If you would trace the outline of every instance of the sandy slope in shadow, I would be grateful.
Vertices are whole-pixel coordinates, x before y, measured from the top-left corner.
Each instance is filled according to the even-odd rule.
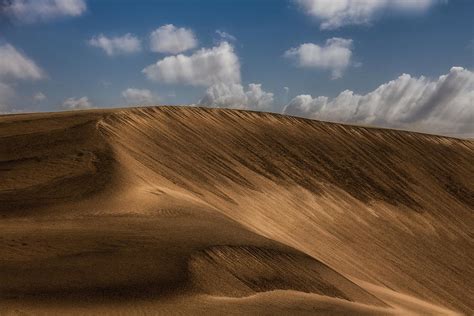
[[[474,145],[472,141],[406,132],[333,124],[272,114],[231,110],[176,107],[156,107],[115,110],[104,110],[0,116],[0,314],[58,314],[155,313],[260,314],[440,314],[469,313],[473,311],[474,291],[469,281],[474,279],[473,261]]]

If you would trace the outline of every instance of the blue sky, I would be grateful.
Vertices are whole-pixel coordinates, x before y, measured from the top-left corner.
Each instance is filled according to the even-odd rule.
[[[370,1],[361,9],[352,0],[334,0],[340,7],[331,10],[328,0],[155,0],[70,0],[74,7],[62,7],[61,0],[15,0],[4,2],[0,25],[0,47],[4,46],[4,60],[16,53],[34,64],[41,73],[38,77],[23,78],[6,66],[0,63],[0,83],[7,87],[0,91],[0,102],[4,111],[54,111],[67,108],[123,106],[136,103],[187,104],[207,100],[209,106],[224,106],[253,109],[251,102],[262,104],[254,109],[281,112],[315,118],[404,128],[453,134],[470,134],[469,121],[457,125],[456,115],[472,117],[472,73],[474,58],[474,0],[394,0],[401,5],[386,4],[387,0]],[[437,119],[446,121],[432,128],[425,123],[407,124],[412,118],[402,120],[385,117],[349,119],[331,113],[330,103],[346,89],[362,97],[404,74],[409,74],[417,84],[421,75],[426,77],[424,89],[431,91],[429,85],[437,83],[442,75],[457,75],[460,69],[451,72],[453,66],[462,67],[463,84],[453,103],[465,103],[456,112],[439,118],[444,109],[436,109]],[[175,60],[149,77],[142,70],[160,60],[180,54],[188,57],[204,49],[208,52],[225,41],[231,48],[222,50],[238,59],[231,67],[240,79],[227,73],[200,83],[191,78],[171,79],[173,67],[184,67]],[[188,50],[164,49],[152,51],[150,33],[166,25],[174,25],[166,38],[157,38],[162,43],[180,29],[193,35],[195,43]],[[91,43],[101,35],[108,40],[116,38],[122,41],[127,33],[137,41],[140,46],[121,46],[109,55],[103,45]],[[227,67],[226,61],[209,60],[213,67]],[[323,105],[315,99],[320,96],[330,97]],[[373,116],[381,111],[372,109],[366,114]],[[74,102],[82,98],[87,101],[75,106]],[[400,111],[405,111],[413,106],[406,104]],[[222,37],[215,31],[225,32],[227,36]],[[252,82],[261,86],[248,88]],[[304,95],[312,96],[301,103]],[[340,41],[326,42],[334,38]]]

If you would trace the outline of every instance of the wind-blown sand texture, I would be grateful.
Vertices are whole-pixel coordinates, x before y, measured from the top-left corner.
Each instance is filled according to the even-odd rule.
[[[151,107],[130,109],[8,115],[0,117],[0,314],[176,314],[299,314],[362,315],[471,314],[474,309],[474,141],[400,131],[334,124],[266,113],[187,107]]]

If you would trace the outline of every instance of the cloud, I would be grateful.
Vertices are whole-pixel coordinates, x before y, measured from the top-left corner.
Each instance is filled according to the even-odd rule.
[[[236,37],[224,31],[218,30],[216,30],[216,34],[223,40],[233,42],[237,40]]]
[[[435,4],[445,2],[445,0],[336,0],[294,0],[305,13],[317,19],[321,22],[320,29],[336,29],[348,25],[353,25],[370,24],[377,15],[385,11],[414,12],[421,12],[425,11]]]
[[[4,81],[25,80],[29,79],[32,80],[36,80],[44,77],[43,71],[30,59],[18,51],[10,44],[0,44],[0,111],[6,111],[16,94],[13,88]]]
[[[141,70],[149,79],[169,83],[180,83],[198,86],[209,86],[219,83],[225,83],[227,84],[240,82],[240,65],[239,60],[232,46],[226,42],[222,42],[218,46],[208,49],[204,48],[199,50],[190,56],[180,54],[175,56],[169,56]]]
[[[474,135],[474,72],[460,67],[453,67],[448,74],[440,76],[437,80],[431,80],[422,76],[417,78],[404,74],[392,81],[381,85],[375,90],[364,95],[360,95],[348,90],[342,92],[337,97],[332,99],[322,96],[314,98],[308,95],[301,95],[294,98],[284,109],[285,114],[324,120],[415,130],[425,132],[450,135]]]
[[[130,104],[152,104],[157,102],[158,98],[152,94],[151,90],[143,89],[129,88],[121,92],[122,97],[126,99],[126,101]]]
[[[14,47],[9,44],[0,44],[0,79],[32,79],[34,80],[43,78],[43,73],[41,69],[30,59],[21,53],[17,51]]]
[[[229,84],[219,83],[208,88],[203,98],[199,101],[199,105],[203,106],[218,107],[242,109],[246,109],[263,110],[268,109],[272,106],[274,99],[273,93],[266,92],[262,90],[261,84],[249,84],[247,91],[244,91],[244,87],[242,85],[233,83]]]
[[[312,43],[305,43],[296,48],[292,48],[285,52],[284,57],[295,59],[299,67],[326,69],[331,70],[333,80],[341,77],[345,69],[350,65],[352,54],[352,40],[335,37],[327,40],[324,46],[320,46]]]
[[[9,107],[9,103],[11,99],[15,96],[15,91],[8,85],[0,82],[0,112],[6,111]]]
[[[78,110],[89,109],[94,107],[87,97],[82,97],[77,99],[75,98],[69,98],[64,101],[61,106],[63,108],[69,110]]]
[[[18,21],[25,23],[32,23],[51,20],[62,17],[73,17],[82,15],[86,11],[87,7],[84,0],[3,0],[3,6],[2,13]]]
[[[33,97],[34,100],[40,102],[46,99],[47,98],[46,95],[41,92],[37,92],[39,93],[36,93]]]
[[[115,37],[109,38],[101,34],[92,38],[87,42],[92,46],[97,47],[103,49],[109,57],[110,56],[125,54],[131,54],[137,52],[141,50],[141,42],[138,38],[128,32],[126,35]]]
[[[150,34],[150,49],[154,52],[175,54],[183,52],[194,48],[198,46],[198,42],[192,30],[184,28],[178,28],[171,24],[169,24],[160,27],[154,31]]]

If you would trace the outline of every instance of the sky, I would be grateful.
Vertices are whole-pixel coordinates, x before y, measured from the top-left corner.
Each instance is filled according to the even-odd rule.
[[[464,137],[474,137],[474,1],[470,0],[82,0],[0,0],[0,113],[8,113],[67,110],[161,104],[191,104],[275,112],[322,120],[402,129]]]

